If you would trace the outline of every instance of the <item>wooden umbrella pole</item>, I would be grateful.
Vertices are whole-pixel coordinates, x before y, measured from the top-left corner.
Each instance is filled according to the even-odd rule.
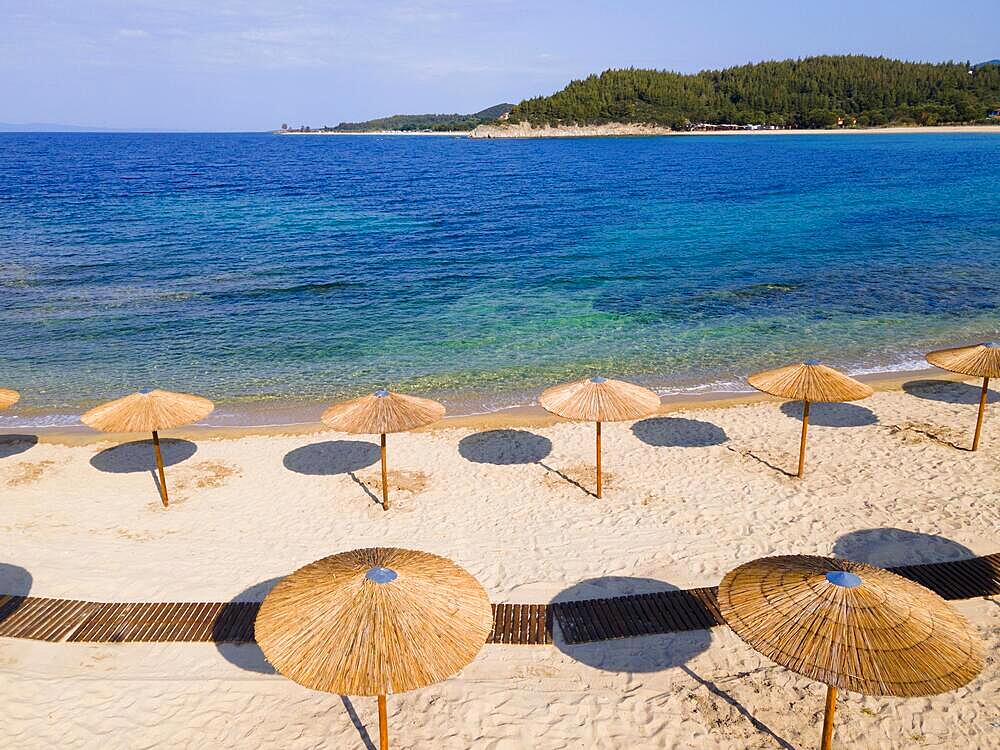
[[[378,695],[378,702],[379,723],[380,745],[380,750],[388,750],[389,746],[388,737],[387,720],[386,695]]]
[[[388,511],[389,507],[386,458],[386,433],[381,433],[381,473],[382,481],[383,509]]]
[[[833,723],[836,704],[837,689],[833,686],[828,686],[826,700],[822,738],[821,750],[830,750],[832,745],[833,727]]]
[[[163,461],[158,434],[156,430],[152,431],[154,449],[159,477],[161,501],[164,507],[168,507],[168,496],[165,478],[164,466]]]
[[[602,456],[601,443],[601,423],[599,420],[596,424],[596,494],[597,498],[602,498],[602,469],[601,460]]]
[[[987,402],[988,395],[989,377],[984,377],[978,415],[972,447],[971,451],[976,451],[979,445],[982,426],[984,419],[984,414]]]
[[[800,478],[804,476],[804,471],[806,444],[809,420],[810,401],[805,400],[803,409],[799,459],[797,476]]]

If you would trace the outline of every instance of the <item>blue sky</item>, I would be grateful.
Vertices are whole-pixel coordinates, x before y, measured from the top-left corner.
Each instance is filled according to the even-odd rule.
[[[228,130],[269,129],[283,122],[316,126],[401,112],[471,112],[490,105],[556,91],[572,79],[611,67],[655,67],[690,72],[759,60],[827,53],[869,53],[916,60],[980,60],[1000,57],[1000,0],[842,0],[822,3],[770,0],[623,1],[413,0],[371,0],[367,2],[272,0],[95,0],[0,0],[0,122],[54,122],[125,128]]]

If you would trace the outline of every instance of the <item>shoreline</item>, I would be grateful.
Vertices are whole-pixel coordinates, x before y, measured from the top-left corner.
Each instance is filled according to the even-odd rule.
[[[470,131],[412,131],[390,130],[368,131],[270,131],[272,135],[289,136],[435,136],[458,137],[480,140],[499,139],[608,137],[663,136],[688,136],[793,135],[884,134],[939,133],[987,133],[1000,134],[1000,125],[890,126],[886,127],[817,129],[739,130],[703,130],[679,131],[660,126],[635,123],[610,123],[602,125],[586,125],[534,126],[524,123],[509,125],[480,125]]]
[[[872,128],[748,130],[715,130],[677,131],[662,126],[634,123],[609,123],[601,125],[568,125],[535,127],[526,122],[510,125],[480,125],[468,134],[471,139],[569,138],[590,137],[679,136],[724,136],[833,135],[852,134],[857,135],[931,133],[985,133],[1000,134],[1000,125],[909,126],[896,126]]]
[[[283,436],[334,433],[318,419],[330,401],[306,402],[287,400],[275,402],[277,408],[250,411],[259,421],[228,423],[201,423],[163,432],[172,437],[207,439],[236,439],[253,436]],[[439,421],[411,432],[435,432],[453,429],[499,429],[548,427],[568,421],[545,411],[535,398],[532,403],[503,407],[487,411],[449,414]],[[745,392],[727,391],[711,391],[700,393],[677,393],[662,395],[658,416],[681,411],[696,411],[728,408],[782,400],[752,389]],[[28,424],[14,425],[0,424],[0,436],[31,433],[47,444],[81,445],[124,440],[135,433],[99,433],[81,424],[35,425]],[[900,391],[904,383],[917,379],[947,382],[962,382],[970,379],[965,376],[930,368],[855,375],[856,379],[868,384],[877,392]],[[220,410],[229,410],[232,406],[222,402]]]

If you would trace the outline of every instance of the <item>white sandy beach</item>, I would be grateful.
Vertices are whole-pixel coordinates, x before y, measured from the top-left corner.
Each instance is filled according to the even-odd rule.
[[[1000,134],[1000,125],[910,126],[873,127],[867,128],[802,129],[711,131],[680,131],[656,125],[637,123],[610,123],[599,125],[532,126],[528,122],[498,125],[488,124],[478,126],[470,131],[403,131],[393,130],[371,131],[272,131],[277,135],[320,136],[444,136],[480,139],[635,136],[770,135],[906,134],[923,133],[983,133]]]
[[[811,129],[680,131],[653,124],[633,123],[608,123],[600,125],[584,125],[534,126],[529,123],[512,123],[498,125],[488,124],[478,126],[468,134],[470,138],[483,139],[584,137],[637,136],[708,136],[719,135],[732,136],[743,135],[766,136],[791,135],[834,135],[944,133],[985,133],[1000,134],[1000,125],[976,125],[891,127]]]
[[[1000,527],[1000,413],[988,414],[979,453],[954,448],[970,442],[978,385],[916,378],[900,390],[886,390],[859,404],[813,407],[806,478],[792,479],[800,425],[797,409],[774,401],[665,409],[657,419],[604,426],[606,495],[599,501],[575,484],[592,482],[593,425],[470,418],[388,438],[394,507],[385,513],[378,504],[377,444],[367,439],[319,431],[193,429],[165,435],[172,506],[161,507],[152,477],[149,444],[119,447],[109,436],[42,434],[37,442],[0,437],[0,565],[0,585],[36,595],[107,601],[260,600],[274,579],[324,555],[357,547],[394,544],[452,557],[483,582],[493,601],[541,602],[716,584],[727,570],[756,557],[785,553],[832,554],[882,565],[935,562],[997,552]],[[724,628],[587,645],[486,646],[474,663],[448,682],[388,699],[393,748],[808,748],[817,744],[824,688],[772,665]],[[77,645],[0,639],[0,700],[5,710],[3,744],[12,748],[183,747],[363,748],[378,740],[374,700],[312,693],[270,672],[257,647],[186,644]],[[968,687],[940,697],[906,700],[841,696],[834,746],[860,748],[988,748],[1000,746],[999,665],[1000,607],[994,598],[958,602],[986,643],[987,669]]]

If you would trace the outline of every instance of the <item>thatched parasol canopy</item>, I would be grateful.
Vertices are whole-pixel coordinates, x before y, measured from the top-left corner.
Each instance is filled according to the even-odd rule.
[[[933,365],[951,371],[983,379],[977,421],[971,451],[977,451],[979,446],[987,401],[990,378],[1000,377],[1000,343],[988,342],[976,345],[935,351],[926,355],[927,361]]]
[[[926,360],[931,364],[937,367],[954,372],[978,378],[1000,378],[1000,342],[988,342],[969,346],[945,349],[931,352],[926,355]]]
[[[344,695],[378,696],[380,748],[388,748],[386,695],[420,688],[448,678],[474,660],[492,630],[492,609],[486,592],[473,576],[447,559],[427,553],[395,548],[370,548],[333,555],[303,567],[279,582],[263,601],[255,623],[255,636],[268,661],[283,675],[308,688]]]
[[[203,418],[214,410],[214,404],[209,400],[198,396],[156,389],[141,391],[101,405],[90,410],[81,416],[81,421],[92,428],[105,432],[156,432],[190,424]]]
[[[214,404],[208,399],[198,396],[156,389],[149,389],[103,404],[88,411],[81,416],[81,421],[92,428],[105,432],[151,432],[159,480],[159,491],[164,508],[168,506],[169,500],[158,431],[190,424],[203,418],[214,410]]]
[[[358,434],[386,434],[406,431],[430,424],[442,418],[446,408],[438,402],[425,398],[395,393],[382,388],[374,393],[331,406],[322,414],[322,420],[327,426],[339,431]]]
[[[792,555],[759,559],[730,571],[720,584],[718,597],[721,613],[733,630],[747,643],[780,666],[828,685],[870,695],[908,697],[927,696],[959,688],[975,678],[983,668],[982,646],[969,623],[937,594],[899,575],[862,563],[825,557]]]
[[[333,555],[303,567],[282,580],[265,599],[256,620],[256,639],[270,663],[283,675],[311,689],[346,695],[377,696],[417,689],[450,677],[472,661],[484,644],[492,628],[492,610],[487,593],[475,578],[448,559],[427,553],[395,548],[369,548]]]
[[[808,360],[802,363],[753,374],[746,380],[752,387],[771,395],[786,399],[803,401],[802,425],[797,476],[801,478],[804,472],[810,406],[811,402],[846,402],[870,397],[873,391],[870,387],[834,369],[821,364],[816,360]]]
[[[385,389],[380,389],[371,394],[333,405],[322,414],[322,421],[328,426],[339,431],[358,434],[379,434],[381,438],[381,465],[383,508],[389,510],[386,446],[386,434],[406,431],[430,424],[442,418],[446,408],[438,402],[425,398],[395,393]]]
[[[811,402],[845,402],[859,400],[871,396],[873,392],[870,387],[832,368],[821,364],[816,360],[809,360],[803,363],[787,366],[751,375],[746,381],[753,387],[768,394],[791,400],[801,400]]]
[[[16,403],[20,400],[20,393],[13,390],[0,388],[0,409],[4,409],[8,408]]]
[[[596,422],[596,497],[602,497],[602,468],[601,423],[607,421],[623,421],[643,418],[656,412],[660,405],[660,397],[652,390],[623,381],[597,376],[551,387],[540,395],[540,404],[548,411],[568,419],[592,421]]]
[[[541,394],[540,404],[548,411],[568,419],[601,422],[623,421],[643,418],[657,411],[661,403],[660,398],[655,392],[643,387],[619,380],[598,377],[594,377],[550,387]]]

